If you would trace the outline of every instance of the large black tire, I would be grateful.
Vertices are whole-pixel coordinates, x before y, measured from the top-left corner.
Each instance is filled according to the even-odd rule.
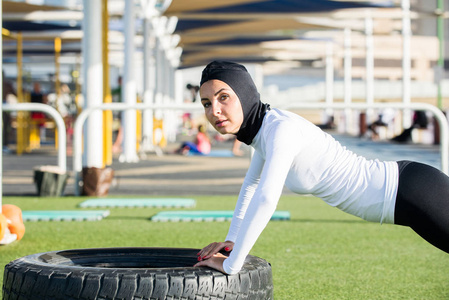
[[[160,248],[100,248],[98,249],[82,249],[50,252],[31,255],[20,258],[11,262],[5,266],[3,285],[3,300],[22,299],[40,299],[44,300],[63,299],[174,299],[252,299],[256,300],[273,299],[273,289],[271,267],[264,259],[248,255],[242,270],[237,275],[225,275],[217,271],[207,268],[192,268],[196,261],[198,249]]]

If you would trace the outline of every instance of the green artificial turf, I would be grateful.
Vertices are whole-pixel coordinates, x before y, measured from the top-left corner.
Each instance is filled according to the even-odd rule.
[[[291,211],[291,221],[270,222],[250,254],[264,258],[272,264],[275,299],[449,299],[449,256],[425,242],[409,228],[384,224],[369,223],[341,212],[312,197],[282,196],[277,209]],[[100,221],[70,222],[26,222],[26,234],[22,240],[0,248],[0,262],[2,267],[12,260],[30,254],[65,249],[99,247],[173,247],[200,248],[211,242],[224,240],[230,222],[172,222],[157,223],[149,221],[152,215],[166,209],[156,208],[110,208],[110,216]],[[78,197],[44,198],[19,197],[3,197],[3,204],[16,204],[24,210],[67,210],[80,209],[77,205],[87,198]],[[194,210],[233,210],[236,198],[228,196],[193,196],[198,202]]]

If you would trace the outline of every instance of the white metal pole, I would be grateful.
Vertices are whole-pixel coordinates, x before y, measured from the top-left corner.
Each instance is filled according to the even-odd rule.
[[[58,151],[58,165],[61,171],[66,172],[67,168],[66,149],[67,142],[66,135],[66,127],[63,119],[60,113],[56,109],[49,105],[40,103],[18,103],[14,104],[3,104],[3,110],[8,112],[23,111],[40,111],[45,113],[49,115],[55,122],[58,134],[58,144],[59,142]]]
[[[441,170],[447,175],[449,171],[449,125],[445,116],[438,107],[425,103],[411,103],[406,106],[401,102],[396,103],[374,103],[370,105],[363,103],[352,103],[348,105],[344,103],[335,103],[331,104],[331,108],[342,110],[348,108],[360,110],[374,108],[382,109],[389,108],[399,109],[410,108],[417,110],[426,110],[433,113],[440,125],[440,138]],[[130,108],[129,105],[122,103],[106,103],[97,107],[84,110],[78,117],[74,125],[73,146],[73,171],[75,175],[75,193],[79,196],[79,189],[77,188],[79,180],[79,173],[82,167],[81,160],[82,130],[84,122],[95,110],[106,110],[121,111]],[[157,109],[170,109],[191,111],[195,110],[199,111],[203,109],[198,103],[186,104],[152,104],[136,103],[132,108],[143,110],[148,108]],[[328,104],[322,102],[314,103],[291,103],[280,108],[287,109],[325,109],[329,108]]]
[[[155,80],[155,99],[154,99],[156,104],[162,104],[163,100],[163,74],[163,52],[161,44],[161,38],[159,34],[156,39],[155,52],[155,63],[156,61],[155,70],[156,75]],[[162,112],[163,111],[157,110],[153,113],[155,113],[155,118],[159,119],[163,119]],[[158,26],[161,27],[160,23],[159,21]]]
[[[167,65],[168,71],[167,69],[168,84],[167,89],[168,87],[169,103],[175,103],[175,84],[174,86],[175,80],[175,68],[172,64],[171,58],[170,60],[167,60]],[[176,140],[177,123],[176,112],[174,111],[169,111],[168,113],[167,132],[167,140],[171,142],[175,142]],[[174,49],[169,50],[172,52],[173,50]]]
[[[154,101],[155,75],[155,56],[154,58],[155,35],[152,27],[152,23],[149,18],[145,18],[144,22],[144,87],[143,102],[146,104],[152,104]],[[153,109],[148,109],[143,111],[143,125],[142,123],[143,141],[142,146],[144,151],[152,150],[153,146],[152,140],[153,140]]]
[[[168,48],[166,47],[167,43],[166,42],[168,38],[167,36],[164,36],[163,41],[165,41],[163,44],[161,57],[162,67],[161,69],[162,73],[162,78],[161,82],[160,80],[163,97],[163,103],[169,103],[170,101],[170,94],[169,90],[170,82],[169,84],[170,79],[169,75],[170,71],[169,68],[170,68],[168,59],[167,58],[167,50]]]
[[[349,105],[352,101],[352,63],[351,40],[351,29],[347,28],[344,31],[344,103]],[[345,132],[351,132],[352,126],[352,112],[349,108],[344,110],[345,118]]]
[[[150,109],[158,110],[165,109],[173,109],[190,111],[195,110],[203,111],[203,107],[199,103],[185,104],[152,104],[136,103],[131,106],[125,103],[104,103],[98,107],[85,109],[77,118],[74,125],[73,144],[73,165],[75,193],[76,197],[80,195],[79,185],[80,179],[80,173],[82,169],[81,152],[82,154],[82,132],[83,126],[86,120],[92,114],[97,111],[107,110],[118,111],[122,111],[132,109],[137,109],[141,110]]]
[[[122,97],[125,103],[132,107],[136,102],[137,88],[134,73],[134,61],[135,49],[134,42],[135,32],[134,1],[125,1],[124,26],[125,43],[124,48],[124,54],[125,58],[124,65],[124,74],[122,90]],[[123,112],[123,120],[122,124],[124,133],[123,148],[124,162],[137,162],[138,158],[136,150],[136,142],[137,138],[136,133],[136,110],[130,109]]]
[[[85,108],[94,107],[102,104],[103,98],[103,91],[101,87],[103,86],[102,59],[102,27],[101,8],[102,0],[84,0],[83,39],[83,80],[84,78],[83,88],[84,104]],[[85,130],[86,141],[84,145],[85,149],[84,154],[84,162],[87,167],[92,167],[103,168],[103,117],[101,111],[96,111],[92,117],[88,120]]]
[[[410,42],[412,31],[411,33],[410,14],[410,0],[402,0],[401,3],[403,15],[402,20],[402,51],[403,49],[402,58],[402,100],[404,104],[409,104],[411,101],[410,89],[411,81],[411,63]],[[408,129],[411,125],[411,111],[407,109],[403,111],[403,127]]]
[[[258,90],[260,90],[263,88],[264,84],[264,77],[263,66],[260,64],[256,64],[254,67],[254,81]]]
[[[326,45],[326,64],[325,68],[326,72],[325,78],[326,84],[326,91],[325,102],[330,105],[333,103],[333,99],[334,95],[333,96],[334,82],[334,75],[333,52],[333,42],[327,42]],[[326,122],[330,123],[333,113],[332,109],[326,109],[325,113],[326,115]]]
[[[161,80],[162,102],[164,104],[170,104],[169,81],[170,81],[169,74],[169,67],[170,69],[169,63],[167,59],[167,42],[168,36],[164,36],[162,40],[163,41],[162,46],[161,61],[162,65],[161,69],[162,73]],[[169,141],[170,135],[169,125],[170,121],[170,116],[171,112],[166,110],[162,111],[163,126],[163,130],[162,130],[165,140]]]
[[[366,89],[366,102],[369,106],[374,103],[374,61],[373,38],[373,21],[369,10],[365,19],[365,24],[366,46]],[[372,118],[372,109],[368,109],[366,113],[367,119],[366,119],[369,123]]]
[[[344,103],[333,103],[331,106],[332,109],[344,109],[348,108],[357,109],[384,109],[388,108],[399,109],[425,110],[430,112],[435,116],[440,128],[440,149],[441,167],[441,171],[448,175],[449,175],[449,125],[445,116],[440,109],[435,106],[425,103],[410,103],[406,105],[401,102],[394,103],[393,101],[389,103],[374,103],[370,104],[364,103],[351,103],[349,106]],[[284,109],[326,109],[330,107],[327,104],[322,102],[314,103],[308,103],[305,102],[301,103],[292,103],[282,107]]]
[[[181,70],[176,70],[175,73],[175,103],[176,103],[180,104],[184,102],[183,92],[185,88],[185,87],[183,83],[183,79],[184,77]]]

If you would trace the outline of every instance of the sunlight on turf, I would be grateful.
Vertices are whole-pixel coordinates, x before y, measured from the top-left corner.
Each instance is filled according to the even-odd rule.
[[[291,221],[271,221],[250,253],[263,258],[272,263],[275,299],[449,299],[447,290],[449,259],[448,255],[434,248],[408,228],[384,224],[369,223],[341,212],[312,197],[284,196],[276,209],[291,211]],[[3,266],[13,259],[35,253],[66,249],[100,247],[169,247],[200,248],[214,241],[220,241],[225,238],[230,222],[178,222],[156,223],[150,221],[151,216],[164,209],[152,208],[113,208],[110,215],[101,221],[87,222],[26,222],[26,233],[23,240],[0,248],[0,259]],[[85,199],[81,197],[43,198],[4,197],[3,202],[17,205],[24,210],[65,210],[80,209],[76,206]],[[194,210],[229,210],[234,208],[236,197],[226,196],[194,196],[197,204]]]

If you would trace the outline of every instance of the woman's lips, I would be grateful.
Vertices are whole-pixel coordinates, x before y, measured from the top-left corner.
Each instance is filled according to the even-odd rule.
[[[228,120],[219,120],[217,121],[216,121],[215,125],[218,127],[223,127],[225,122]]]

